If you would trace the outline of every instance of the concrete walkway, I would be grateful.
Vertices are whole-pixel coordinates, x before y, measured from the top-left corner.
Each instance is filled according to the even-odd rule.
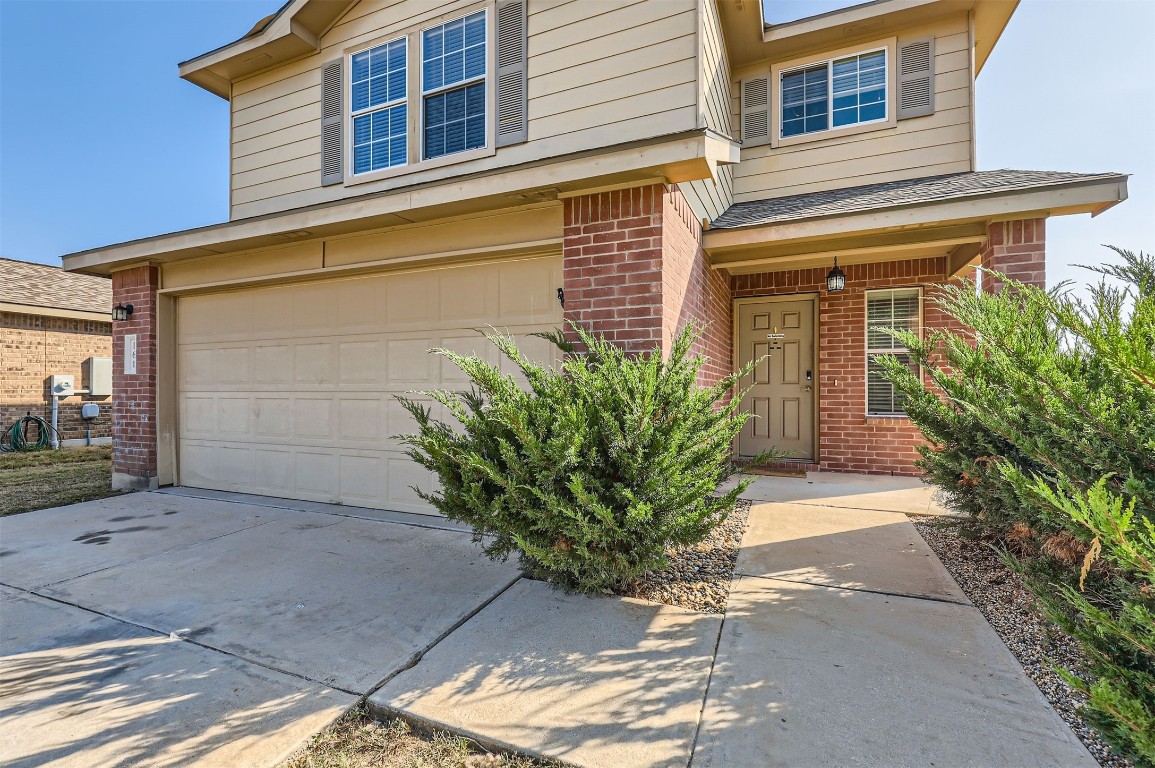
[[[484,743],[588,766],[621,768],[811,766],[1057,766],[1091,768],[1096,766],[902,514],[937,510],[929,488],[908,479],[813,476],[806,479],[760,477],[748,491],[755,503],[725,617],[622,598],[572,596],[520,577],[513,565],[489,563],[461,528],[439,518],[181,489],[133,495],[0,519],[0,764],[17,766],[272,766],[363,696],[374,711],[467,734]]]
[[[928,487],[910,479],[812,476],[808,479],[759,477],[748,493],[756,502],[741,550],[725,619],[627,599],[569,597],[523,579],[368,699],[372,711],[466,734],[484,743],[592,767],[623,768],[678,766],[733,768],[776,766],[973,766],[1095,768],[1095,761],[1041,695],[985,620],[972,606],[902,512],[941,512]]]
[[[783,500],[755,503],[741,549],[692,762],[695,768],[754,766],[974,766],[1095,768],[1095,761],[1028,678],[999,637],[966,598],[902,511],[925,513],[934,502],[926,485],[920,489],[901,478],[814,478],[761,478],[749,489],[755,498]]]

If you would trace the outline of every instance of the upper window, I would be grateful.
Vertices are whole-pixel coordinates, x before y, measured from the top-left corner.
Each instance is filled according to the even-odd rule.
[[[780,83],[781,105],[781,134],[783,138],[883,120],[887,118],[886,49],[811,64],[781,73]]]
[[[920,291],[916,288],[867,292],[866,343],[867,373],[867,414],[881,416],[905,416],[903,397],[882,374],[877,358],[884,354],[892,354],[912,369],[917,370],[908,349],[892,336],[881,329],[905,329],[918,333],[920,328]]]
[[[353,139],[353,173],[361,173],[406,164],[407,157],[406,39],[402,38],[351,56],[351,100]]]
[[[486,146],[486,12],[481,11],[422,32],[423,158],[429,159]]]

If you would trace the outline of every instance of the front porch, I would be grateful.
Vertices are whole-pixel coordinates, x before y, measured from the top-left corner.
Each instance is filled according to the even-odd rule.
[[[702,235],[712,271],[725,277],[729,286],[730,315],[713,321],[729,323],[734,369],[762,358],[745,382],[744,409],[756,415],[739,438],[738,455],[752,456],[771,448],[787,451],[790,457],[775,467],[891,475],[918,475],[914,462],[924,439],[904,413],[901,401],[871,361],[880,354],[905,355],[905,348],[878,327],[906,328],[922,335],[951,327],[953,321],[933,301],[944,287],[975,276],[974,267],[997,271],[1026,284],[1045,286],[1045,219],[1051,215],[1101,211],[1125,198],[1125,184],[1119,176],[994,171],[910,180],[735,204]],[[826,276],[836,264],[845,274],[844,289],[829,291]],[[999,284],[988,276],[983,289],[998,290]]]

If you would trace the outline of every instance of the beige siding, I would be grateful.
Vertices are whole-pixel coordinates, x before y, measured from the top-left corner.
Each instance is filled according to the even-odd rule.
[[[966,17],[962,16],[935,25],[898,31],[899,41],[934,34],[935,39],[935,114],[901,121],[894,127],[842,137],[773,148],[768,145],[744,149],[734,177],[734,200],[738,202],[972,170],[972,133],[971,118],[972,79],[970,70],[969,35]],[[732,113],[736,119],[738,104],[735,98]]]
[[[492,156],[357,185],[320,187],[320,65],[340,56],[345,49],[428,23],[476,4],[458,1],[434,4],[423,0],[362,0],[324,36],[322,52],[235,83],[233,101],[233,219],[242,218],[374,192],[692,129],[699,121],[699,77],[696,51],[699,15],[695,0],[567,0],[529,0],[528,45],[529,143],[501,149]]]
[[[734,136],[731,112],[731,72],[715,0],[702,0],[699,7],[699,39],[700,43],[699,76],[699,126],[708,128],[724,136]],[[734,169],[728,165],[718,169],[717,178],[684,183],[680,187],[699,219],[714,220],[733,202]]]

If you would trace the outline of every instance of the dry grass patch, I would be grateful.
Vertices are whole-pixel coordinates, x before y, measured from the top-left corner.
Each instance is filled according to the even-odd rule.
[[[485,753],[476,750],[467,739],[440,731],[428,737],[415,733],[402,721],[396,720],[386,723],[376,721],[362,709],[354,709],[324,731],[314,737],[308,746],[287,761],[281,768],[536,768],[561,767],[559,763],[544,763],[524,757]]]
[[[111,447],[98,447],[26,452],[0,453],[0,515],[9,515],[108,497],[120,493],[111,489]]]

